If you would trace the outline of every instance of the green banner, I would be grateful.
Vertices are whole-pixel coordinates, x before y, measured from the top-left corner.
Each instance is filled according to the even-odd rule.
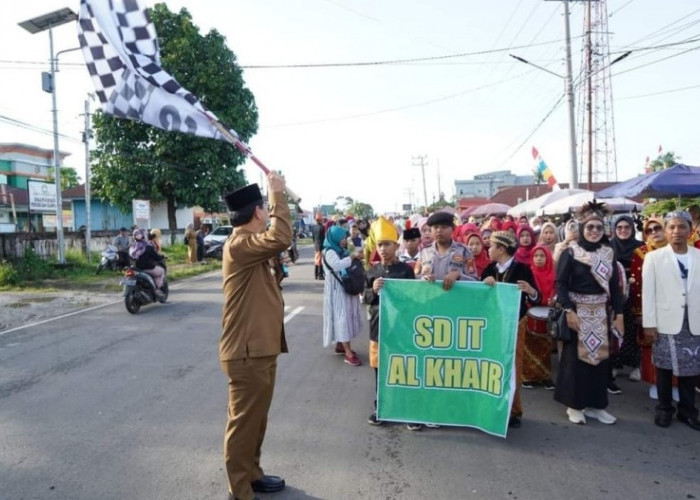
[[[515,386],[515,372],[514,365],[519,311],[520,293],[516,285],[498,283],[494,288],[479,282],[456,282],[450,291],[443,291],[441,282],[430,283],[418,280],[385,280],[380,299],[379,332],[378,414],[380,420],[475,427],[490,434],[505,437]]]

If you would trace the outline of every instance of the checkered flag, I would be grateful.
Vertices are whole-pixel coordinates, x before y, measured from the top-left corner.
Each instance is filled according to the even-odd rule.
[[[231,133],[237,141],[237,134],[231,130],[225,130],[214,114],[209,111],[189,92],[161,67],[159,49],[155,28],[141,0],[81,0],[78,28],[80,45],[99,98],[105,113],[146,123],[165,130],[182,132],[209,138],[224,139],[221,132]]]

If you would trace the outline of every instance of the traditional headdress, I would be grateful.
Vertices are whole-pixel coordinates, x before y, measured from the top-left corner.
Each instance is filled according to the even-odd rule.
[[[664,221],[667,222],[672,219],[676,218],[684,220],[692,227],[692,218],[690,213],[685,211],[673,211],[668,213],[664,217]]]
[[[516,249],[517,247],[517,242],[514,236],[510,232],[506,231],[496,231],[491,234],[490,239],[491,244],[499,244],[507,248]]]
[[[605,204],[598,202],[595,199],[583,205],[577,212],[577,217],[581,226],[590,220],[596,219],[603,221],[612,213]]]
[[[370,232],[372,233],[376,242],[383,241],[387,241],[398,242],[398,238],[399,236],[395,226],[388,220],[381,216],[376,221],[371,224]]]

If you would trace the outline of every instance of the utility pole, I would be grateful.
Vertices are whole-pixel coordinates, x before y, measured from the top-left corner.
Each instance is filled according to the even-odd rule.
[[[570,17],[569,4],[569,0],[563,0],[564,6],[565,33],[566,45],[566,64],[565,91],[567,100],[569,129],[570,167],[571,182],[570,187],[575,189],[578,188],[577,157],[576,150],[577,145],[576,141],[574,107],[575,109],[573,85],[571,54]]]
[[[441,184],[440,169],[439,160],[437,160],[437,182],[438,200],[442,200],[443,199],[443,195],[441,191]]]
[[[428,205],[427,190],[426,186],[425,173],[425,166],[427,162],[427,155],[414,155],[412,158],[413,166],[421,166],[423,188],[424,200],[424,210],[427,211]]]
[[[593,104],[592,99],[593,95],[592,80],[592,53],[591,30],[591,2],[588,1],[586,7],[586,84],[587,88],[586,103],[587,125],[587,189],[591,190],[592,186],[593,168],[593,145],[592,141],[593,137],[592,123],[593,119]]]
[[[90,178],[89,142],[92,135],[90,124],[90,110],[89,99],[86,99],[84,105],[84,125],[83,140],[85,147],[85,192],[86,214],[86,231],[85,235],[86,245],[86,255],[88,263],[90,263],[91,257],[91,201]],[[90,98],[93,94],[88,94]]]

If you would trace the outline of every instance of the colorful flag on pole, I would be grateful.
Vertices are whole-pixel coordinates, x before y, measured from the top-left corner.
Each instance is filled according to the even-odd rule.
[[[204,137],[219,139],[225,138],[213,124],[219,120],[161,67],[159,47],[155,29],[142,0],[81,0],[78,28],[79,42],[98,96],[105,113],[146,123],[165,130],[182,132]]]
[[[550,187],[553,187],[558,184],[550,169],[541,157],[538,151],[535,147],[532,147],[532,154],[533,158],[536,162],[538,172],[541,174],[543,179],[547,182]]]

